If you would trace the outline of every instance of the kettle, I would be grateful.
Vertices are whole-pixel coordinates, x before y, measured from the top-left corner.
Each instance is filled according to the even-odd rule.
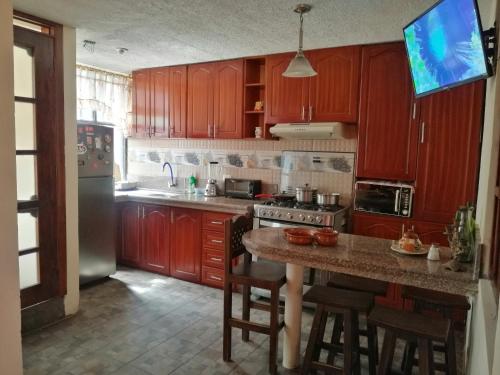
[[[216,165],[219,163],[217,162],[210,162],[208,166],[208,177],[207,184],[206,184],[204,196],[209,197],[216,197],[217,195],[217,189],[216,180],[211,177],[212,175],[212,165]]]

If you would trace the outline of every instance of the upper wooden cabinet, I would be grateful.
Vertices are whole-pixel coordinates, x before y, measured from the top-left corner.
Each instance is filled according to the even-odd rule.
[[[418,108],[412,94],[413,90],[407,60],[406,52],[403,43],[389,43],[383,44],[364,46],[362,50],[361,79],[358,138],[357,177],[410,181],[415,180],[418,139]]]
[[[130,134],[137,137],[182,138],[186,136],[186,94],[187,74],[186,66],[181,66],[177,67],[167,67],[141,70],[133,72],[133,122]]]
[[[457,208],[469,201],[475,202],[476,196],[476,190],[480,151],[480,136],[482,120],[482,111],[485,91],[484,80],[421,98],[420,133],[418,147],[417,175],[415,187],[415,193],[413,215],[414,219],[443,223],[450,223]]]
[[[288,78],[282,76],[294,54],[290,53],[273,55],[266,58],[266,122],[270,123],[287,122],[310,122],[339,121],[351,123],[357,122],[359,87],[360,46],[353,46],[310,51],[306,53],[314,69],[318,72],[317,76],[309,78]]]
[[[187,137],[192,138],[242,138],[243,100],[243,60],[233,60],[211,63],[190,65],[188,69],[188,102],[187,125]]]

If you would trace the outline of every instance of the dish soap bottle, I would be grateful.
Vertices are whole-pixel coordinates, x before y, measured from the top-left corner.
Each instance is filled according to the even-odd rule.
[[[189,194],[193,194],[195,193],[195,189],[197,181],[196,177],[192,175],[188,178],[188,187],[187,191]]]

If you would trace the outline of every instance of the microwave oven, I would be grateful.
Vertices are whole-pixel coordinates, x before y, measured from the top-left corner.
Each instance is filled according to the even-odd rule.
[[[225,196],[235,198],[254,199],[256,195],[261,193],[261,180],[239,179],[230,178],[224,180]]]
[[[410,217],[412,212],[412,208],[414,189],[412,185],[391,182],[377,181],[357,181],[355,184],[354,210],[359,211],[381,214],[405,217]]]

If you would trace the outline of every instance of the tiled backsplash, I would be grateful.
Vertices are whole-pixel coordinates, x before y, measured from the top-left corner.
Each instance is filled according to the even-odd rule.
[[[183,187],[187,178],[192,175],[197,177],[199,187],[203,187],[208,176],[208,164],[211,160],[220,162],[213,169],[213,176],[221,188],[223,183],[223,177],[258,179],[262,180],[264,192],[277,192],[280,188],[282,158],[282,151],[321,151],[345,153],[356,153],[356,139],[328,140],[282,140],[278,141],[258,140],[171,140],[129,139],[128,154],[128,179],[132,181],[138,181],[140,187],[166,189],[168,181],[166,174],[162,172],[162,166],[165,161],[169,161],[172,165],[179,187]],[[301,181],[308,181],[312,186],[324,191],[336,192],[341,193],[341,203],[350,204],[354,172],[352,168],[338,173],[325,173],[321,170],[301,171]],[[353,154],[346,154],[351,161]]]

